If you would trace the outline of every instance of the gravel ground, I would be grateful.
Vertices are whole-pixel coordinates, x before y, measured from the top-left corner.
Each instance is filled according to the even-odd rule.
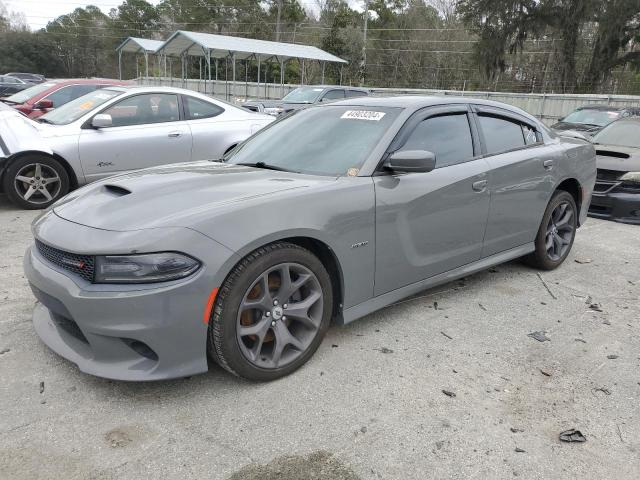
[[[36,213],[16,210],[0,197],[0,448],[0,479],[27,479],[292,479],[559,478],[640,478],[640,228],[592,219],[578,233],[572,254],[560,269],[540,274],[516,261],[426,292],[345,327],[333,327],[313,359],[299,371],[282,380],[266,384],[249,383],[230,376],[215,366],[206,374],[182,380],[151,383],[121,383],[90,377],[47,349],[36,336],[29,320],[34,301],[21,270],[22,254],[31,240],[29,225]],[[587,437],[586,443],[560,443],[559,432],[576,427]],[[551,341],[540,342],[527,334],[541,330]]]

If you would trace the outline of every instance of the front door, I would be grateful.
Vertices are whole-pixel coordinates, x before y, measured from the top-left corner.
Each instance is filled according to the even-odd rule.
[[[79,153],[83,169],[88,182],[129,170],[138,169],[164,164],[189,161],[191,157],[192,139],[189,127],[185,121],[180,118],[178,96],[174,94],[158,93],[150,93],[131,96],[116,103],[100,113],[111,115],[113,123],[111,127],[95,129],[91,128],[83,129],[80,136]]]
[[[376,256],[375,295],[379,295],[478,260],[481,254],[485,229],[489,210],[488,163],[479,156],[479,145],[466,105],[452,107],[432,108],[421,114],[417,121],[409,122],[412,132],[399,136],[406,138],[396,150],[425,150],[435,153],[436,167],[432,172],[379,175],[374,177],[376,197]]]

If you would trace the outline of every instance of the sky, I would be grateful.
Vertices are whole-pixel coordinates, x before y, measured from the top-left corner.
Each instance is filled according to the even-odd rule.
[[[75,9],[93,5],[100,7],[104,12],[108,14],[109,10],[120,5],[124,0],[96,0],[92,2],[88,2],[80,0],[0,0],[4,4],[8,11],[19,12],[24,14],[27,22],[32,29],[38,29],[46,26],[47,22],[52,20],[61,15],[69,13]],[[158,4],[161,0],[147,0],[149,3]]]

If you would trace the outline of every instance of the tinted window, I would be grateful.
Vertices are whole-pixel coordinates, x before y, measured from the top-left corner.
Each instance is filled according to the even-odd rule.
[[[54,108],[58,107],[97,89],[95,85],[73,85],[71,86],[64,87],[46,96],[46,99],[51,100]]]
[[[222,113],[224,109],[212,103],[192,97],[187,96],[183,96],[187,115],[187,119],[193,120],[214,117]]]
[[[123,126],[147,124],[170,122],[179,120],[178,105],[178,99],[177,95],[171,94],[153,94],[136,95],[125,99],[115,104],[103,112],[112,116],[113,122],[113,126]]]
[[[483,132],[488,154],[494,154],[517,148],[523,147],[525,143],[523,132],[519,122],[512,121],[501,118],[490,116],[480,115],[479,120]]]
[[[39,119],[48,123],[60,125],[64,124],[68,124],[79,119],[108,101],[117,96],[123,93],[119,91],[105,89],[91,92],[83,96],[73,100],[60,107],[50,111]]]
[[[362,91],[352,90],[346,90],[345,93],[347,98],[351,98],[356,97],[366,96],[366,93]]]
[[[330,90],[323,96],[322,101],[330,101],[335,100],[344,99],[344,90]]]
[[[401,150],[426,150],[434,153],[436,158],[436,167],[442,167],[467,161],[473,158],[473,144],[467,114],[452,114],[428,118],[421,122],[412,133]]]

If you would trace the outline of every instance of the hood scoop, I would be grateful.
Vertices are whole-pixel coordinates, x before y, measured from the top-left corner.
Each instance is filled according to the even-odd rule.
[[[626,159],[630,158],[630,155],[626,153],[619,152],[606,150],[596,150],[596,154],[600,156],[605,156],[617,158]]]
[[[103,186],[103,188],[106,192],[111,194],[116,197],[119,197],[131,194],[132,192],[129,190],[123,187],[116,185],[111,184],[107,184]]]

